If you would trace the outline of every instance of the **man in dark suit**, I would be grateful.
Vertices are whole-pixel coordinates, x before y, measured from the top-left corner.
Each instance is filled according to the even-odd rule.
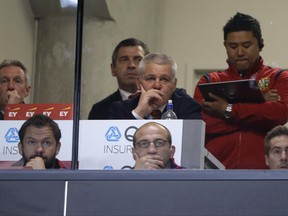
[[[141,41],[137,39],[133,38],[129,38],[120,42],[115,48],[112,57],[111,70],[112,76],[117,77],[118,86],[118,90],[102,100],[94,104],[89,114],[88,119],[108,119],[109,110],[112,103],[118,101],[125,100],[133,93],[137,92],[138,88],[137,89],[136,81],[138,78],[138,65],[140,61],[145,55],[149,53],[148,46]]]
[[[111,119],[151,119],[153,118],[151,114],[153,110],[160,110],[162,113],[165,112],[167,103],[169,99],[173,99],[174,111],[179,119],[201,119],[201,107],[196,101],[187,94],[185,90],[176,88],[177,78],[175,77],[177,69],[177,65],[174,59],[164,54],[158,53],[152,53],[145,56],[141,61],[138,68],[139,72],[139,78],[137,81],[138,88],[142,91],[135,98],[123,101],[114,102],[111,106],[109,117]]]

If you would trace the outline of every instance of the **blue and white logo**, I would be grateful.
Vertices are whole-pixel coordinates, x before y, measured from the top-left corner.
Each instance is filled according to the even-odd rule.
[[[18,129],[16,128],[10,128],[5,135],[5,140],[9,143],[14,143],[19,142]]]
[[[113,166],[104,166],[103,170],[113,170]]]
[[[107,132],[106,132],[105,136],[107,141],[113,141],[111,142],[118,141],[119,141],[120,137],[121,139],[121,134],[119,130],[116,126],[112,126],[112,128],[111,126]]]

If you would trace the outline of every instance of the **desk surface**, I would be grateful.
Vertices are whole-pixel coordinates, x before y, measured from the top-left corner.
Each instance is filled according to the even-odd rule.
[[[48,170],[44,171],[26,170],[0,170],[0,215],[23,216],[46,215],[52,216],[56,215],[71,216],[107,215],[116,216],[122,215],[145,216],[156,215],[160,216],[205,215],[213,216],[226,215],[260,215],[287,215],[286,207],[288,200],[288,171],[258,170],[240,170],[236,171],[220,170],[171,170],[149,171],[123,170]]]
[[[223,180],[228,181],[246,181],[254,180],[252,181],[288,180],[288,171],[284,170],[192,170],[186,169],[188,170],[161,170],[157,171],[141,170],[47,170],[43,171],[31,170],[0,170],[0,181],[4,181],[8,180],[15,181],[67,181],[65,180],[74,181],[107,181],[111,180],[116,181],[129,181],[133,180],[150,181],[219,181]]]

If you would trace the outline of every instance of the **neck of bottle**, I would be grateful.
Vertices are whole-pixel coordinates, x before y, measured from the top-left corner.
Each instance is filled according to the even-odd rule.
[[[167,106],[167,110],[173,110],[173,104],[168,103]]]

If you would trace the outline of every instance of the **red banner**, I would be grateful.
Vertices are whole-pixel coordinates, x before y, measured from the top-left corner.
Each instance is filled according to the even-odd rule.
[[[4,116],[4,120],[25,120],[35,115],[36,114],[43,114],[48,116],[54,120],[72,120],[73,118],[73,104],[10,104],[6,106],[6,108]]]

